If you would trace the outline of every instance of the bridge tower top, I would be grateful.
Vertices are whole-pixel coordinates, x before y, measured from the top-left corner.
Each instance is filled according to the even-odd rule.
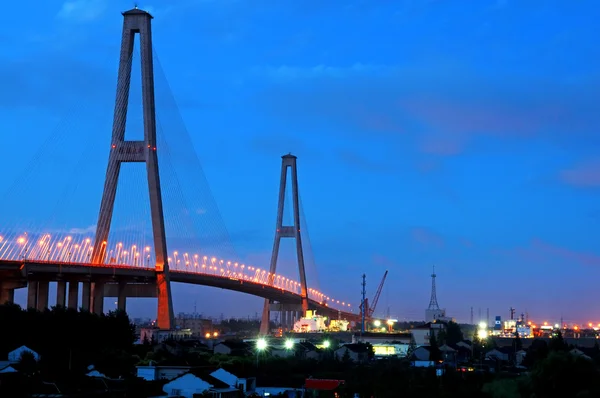
[[[148,12],[144,10],[140,9],[136,6],[132,9],[127,11],[122,12],[123,17],[124,16],[133,15],[143,15],[147,16],[152,19],[153,19],[153,16]]]

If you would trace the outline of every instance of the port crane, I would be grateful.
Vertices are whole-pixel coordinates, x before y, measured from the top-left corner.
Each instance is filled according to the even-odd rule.
[[[386,270],[379,285],[374,297],[373,296],[372,305],[369,304],[369,299],[365,297],[364,304],[365,309],[361,304],[361,315],[363,310],[364,312],[366,321],[370,321],[372,318],[376,308],[379,299],[389,270]]]

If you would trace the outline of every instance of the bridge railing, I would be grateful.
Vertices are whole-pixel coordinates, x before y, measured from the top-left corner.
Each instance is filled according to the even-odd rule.
[[[62,265],[75,265],[120,268],[136,268],[155,269],[152,246],[124,245],[121,241],[105,249],[106,254],[103,263],[92,263],[93,243],[93,237],[77,236],[62,236],[56,239],[49,233],[36,235],[27,233],[23,233],[17,236],[7,237],[0,236],[0,260],[32,262]],[[168,260],[170,269],[175,272],[181,272],[207,274],[215,277],[236,278],[249,282],[268,285],[291,292],[295,294],[300,294],[300,283],[283,275],[277,274],[272,274],[266,270],[239,262],[228,261],[214,257],[193,253],[174,250],[170,254]],[[315,289],[309,288],[308,293],[309,298],[320,303],[349,310],[350,304],[333,298]]]

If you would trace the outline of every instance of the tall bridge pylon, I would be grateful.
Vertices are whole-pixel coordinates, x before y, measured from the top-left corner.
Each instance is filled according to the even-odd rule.
[[[99,264],[106,262],[106,248],[113,214],[119,174],[122,163],[139,162],[146,164],[156,268],[158,305],[157,324],[160,329],[170,329],[174,324],[173,306],[171,295],[168,259],[157,151],[153,62],[151,24],[152,16],[147,12],[136,8],[122,13],[124,17],[116,97],[112,133],[112,139],[104,187],[96,230],[92,259],[92,263]],[[143,122],[144,140],[125,140],[125,132],[131,76],[131,63],[136,33],[139,37],[141,59]]]
[[[302,245],[299,195],[297,171],[297,157],[290,154],[282,156],[282,164],[276,226],[274,241],[270,265],[270,280],[267,282],[272,285],[274,281],[273,279],[276,272],[277,263],[280,247],[281,238],[295,238],[297,259],[299,269],[301,293],[301,301],[303,316],[308,309],[308,294],[303,249]],[[285,207],[285,197],[288,174],[288,167],[291,171],[292,204],[293,210],[293,225],[287,226],[283,225],[283,218]],[[260,328],[260,334],[265,335],[269,333],[270,311],[270,303],[269,299],[265,299]]]

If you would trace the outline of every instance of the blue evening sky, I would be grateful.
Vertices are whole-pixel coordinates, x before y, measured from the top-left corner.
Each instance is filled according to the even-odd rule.
[[[331,296],[359,304],[361,273],[366,273],[370,298],[386,268],[390,271],[378,310],[403,319],[422,319],[429,300],[431,267],[436,265],[439,304],[459,320],[468,321],[471,312],[507,317],[511,306],[535,319],[600,323],[596,296],[600,274],[600,188],[600,104],[600,50],[597,43],[598,0],[566,1],[464,0],[146,0],[138,4],[153,14],[154,47],[238,256],[263,268],[268,265],[274,229],[281,155],[291,152],[298,156],[301,195],[315,260],[308,272],[317,270],[320,288]],[[70,228],[86,228],[95,222],[108,150],[122,19],[120,12],[133,7],[133,1],[80,0],[5,2],[0,19],[0,114],[4,139],[0,152],[4,188],[16,195],[10,184],[34,158],[59,121],[79,117],[76,127],[66,128],[70,151],[98,154],[90,183],[80,207],[69,207]],[[195,302],[199,312],[211,315],[253,316],[260,308],[261,300],[205,287],[174,286],[176,311],[192,312]],[[12,216],[29,213],[43,195],[21,195],[9,209]],[[153,315],[153,302],[142,300],[129,306],[135,315]],[[194,177],[178,174],[179,184],[195,184]],[[99,148],[87,142],[86,134],[100,139]],[[286,262],[292,259],[291,245],[284,246]],[[27,189],[43,187],[47,179],[27,185]],[[284,272],[294,278],[292,265],[285,263]]]

